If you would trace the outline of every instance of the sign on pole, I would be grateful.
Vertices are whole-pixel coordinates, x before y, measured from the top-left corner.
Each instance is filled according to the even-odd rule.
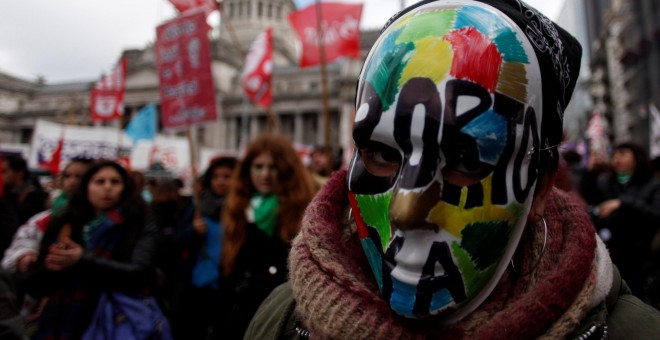
[[[211,66],[211,57],[207,32],[208,27],[204,10],[196,10],[171,20],[157,27],[156,56],[161,100],[162,122],[165,129],[187,127],[217,120],[215,94]]]

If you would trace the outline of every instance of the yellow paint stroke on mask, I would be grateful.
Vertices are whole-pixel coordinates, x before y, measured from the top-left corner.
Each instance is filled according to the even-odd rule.
[[[477,222],[502,221],[508,221],[513,225],[518,216],[504,207],[492,204],[490,200],[492,176],[489,176],[482,181],[484,199],[483,206],[467,209],[464,208],[467,196],[467,187],[462,188],[460,202],[458,206],[451,205],[441,201],[430,211],[429,217],[429,221],[437,225],[454,236],[460,239],[462,238],[461,231],[468,225]]]
[[[391,25],[392,26],[388,29],[393,31],[401,29],[401,27],[405,26],[407,22],[411,20],[414,16],[412,15],[408,15],[399,19],[400,21]]]
[[[431,79],[436,84],[440,83],[447,75],[451,66],[453,55],[451,44],[447,41],[437,37],[427,37],[416,41],[414,53],[408,62],[399,81],[400,87],[411,79],[417,77],[422,77]]]
[[[525,65],[521,63],[509,62],[504,61],[502,64],[497,86],[496,91],[515,99],[523,103],[528,103],[527,98],[527,87],[528,83]]]

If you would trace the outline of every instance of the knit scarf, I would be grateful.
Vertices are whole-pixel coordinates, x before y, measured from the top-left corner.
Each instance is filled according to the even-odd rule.
[[[554,189],[547,202],[544,216],[549,234],[544,242],[544,225],[528,225],[513,260],[514,266],[509,268],[487,300],[475,311],[456,324],[442,327],[437,321],[406,319],[395,314],[382,298],[361,247],[353,223],[349,223],[347,206],[346,171],[336,173],[308,207],[301,232],[294,241],[290,255],[290,279],[297,306],[296,312],[301,318],[304,326],[314,339],[410,339],[441,338],[445,339],[476,338],[484,339],[501,338],[511,339],[544,337],[561,338],[571,333],[593,305],[593,297],[596,284],[595,261],[596,238],[595,233],[583,208],[567,194]]]
[[[118,230],[115,230],[117,226],[123,222],[123,218],[119,209],[113,209],[101,215],[89,222],[83,228],[83,238],[85,241],[85,248],[92,250],[96,256],[103,257],[110,257],[114,249],[120,233]]]

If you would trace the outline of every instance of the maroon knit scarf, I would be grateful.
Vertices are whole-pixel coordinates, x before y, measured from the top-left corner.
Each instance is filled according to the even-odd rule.
[[[512,339],[535,338],[541,335],[571,306],[589,278],[595,255],[596,242],[593,229],[582,207],[566,193],[554,189],[548,201],[544,215],[548,229],[547,244],[539,261],[543,240],[543,226],[528,226],[513,261],[516,269],[509,268],[487,300],[474,312],[452,327],[442,327],[432,320],[423,321],[402,318],[394,313],[382,299],[356,234],[346,221],[347,211],[346,171],[341,171],[334,174],[307,209],[300,234],[294,241],[290,256],[290,279],[297,304],[297,312],[314,339],[362,339],[477,338],[486,339],[501,338]]]

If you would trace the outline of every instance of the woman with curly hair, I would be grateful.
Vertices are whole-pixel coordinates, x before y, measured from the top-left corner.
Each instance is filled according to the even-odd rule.
[[[235,169],[232,178],[232,186],[225,202],[225,207],[223,211],[224,235],[222,254],[222,263],[223,279],[220,287],[224,291],[222,327],[216,328],[217,336],[228,339],[242,338],[252,316],[260,304],[274,287],[286,281],[288,272],[287,264],[290,242],[299,231],[304,210],[315,194],[314,183],[290,141],[282,135],[265,134],[254,139],[247,147],[243,158]]]

